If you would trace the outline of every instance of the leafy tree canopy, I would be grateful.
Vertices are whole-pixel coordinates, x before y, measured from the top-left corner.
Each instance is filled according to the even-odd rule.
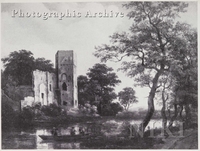
[[[2,63],[3,61],[5,69],[4,72],[5,76],[11,76],[13,81],[14,81],[18,84],[16,85],[30,85],[32,82],[32,72],[34,69],[34,59],[33,55],[31,51],[21,50],[19,51],[15,51],[10,53],[8,57],[2,58]]]
[[[117,96],[115,92],[114,91],[114,87],[121,82],[118,78],[116,74],[114,73],[112,68],[108,67],[104,64],[96,64],[91,68],[90,68],[88,74],[87,72],[87,76],[82,76],[82,75],[78,77],[78,97],[81,105],[82,104],[83,106],[84,103],[89,101],[91,105],[97,105],[98,107],[98,109],[99,113],[103,105],[107,104],[108,105],[110,104],[112,100],[114,100]]]
[[[44,58],[38,58],[36,59],[35,60],[35,69],[37,69],[43,71],[55,72],[55,69],[53,67],[53,62],[52,64],[51,60],[47,60]]]
[[[33,56],[33,54],[31,51],[23,50],[18,50],[20,51],[15,51],[10,53],[8,57],[2,58],[2,61],[4,65],[4,69],[5,68],[3,72],[4,78],[9,78],[8,80],[11,81],[17,85],[31,85],[32,83],[32,71],[36,70],[37,69],[45,71],[54,72],[53,65],[50,60],[47,60],[43,58],[39,58],[35,59]],[[13,80],[9,80],[11,78]]]
[[[90,95],[88,89],[89,91],[89,80],[87,76],[80,75],[79,77],[78,75],[78,81],[77,79],[78,83],[78,100],[80,101],[78,101],[80,105],[85,105],[86,102],[90,100]]]
[[[116,84],[120,83],[121,82],[118,78],[116,74],[117,73],[114,73],[112,68],[108,67],[104,64],[96,64],[91,68],[90,68],[88,73],[87,74],[90,79],[90,83],[91,81],[96,82],[97,82],[99,86],[103,89],[116,86]]]
[[[133,88],[129,87],[127,87],[122,90],[124,91],[120,91],[118,94],[119,100],[121,104],[124,108],[126,110],[128,110],[130,106],[134,103],[137,103],[138,101],[135,95],[135,90],[134,92]]]
[[[90,84],[92,89],[91,90],[92,93],[97,96],[100,97],[102,104],[103,102],[105,103],[109,101],[111,101],[116,98],[116,94],[113,92],[116,85],[121,82],[118,78],[118,76],[114,73],[112,68],[108,67],[104,64],[96,64],[91,68],[90,68],[88,73],[86,74],[88,75]]]
[[[158,85],[160,77],[177,72],[177,71],[182,74],[181,72],[185,65],[184,61],[189,54],[192,49],[196,51],[197,44],[195,38],[193,43],[192,41],[188,42],[188,39],[192,39],[196,34],[196,30],[192,29],[188,24],[177,22],[175,19],[178,17],[179,13],[184,13],[188,4],[181,2],[130,2],[124,5],[124,6],[131,11],[128,13],[128,17],[134,21],[128,33],[125,32],[121,33],[114,33],[110,38],[111,45],[105,44],[96,48],[95,56],[101,58],[101,61],[114,60],[119,61],[123,60],[122,65],[120,69],[127,73],[128,76],[135,78],[138,83],[142,86],[149,86],[151,87],[148,99],[148,111],[141,125],[143,131],[149,122],[154,112],[154,99]]]

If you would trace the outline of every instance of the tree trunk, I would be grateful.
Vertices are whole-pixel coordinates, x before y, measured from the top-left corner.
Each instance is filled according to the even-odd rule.
[[[179,114],[181,121],[183,120],[182,113],[183,109],[183,105],[181,103],[180,108],[180,113]]]
[[[164,136],[167,136],[166,130],[167,126],[167,118],[165,112],[165,107],[162,107],[161,111],[162,119],[162,125],[164,133]]]
[[[162,72],[162,70],[159,70],[156,74],[153,80],[153,84],[150,91],[148,98],[148,110],[145,117],[143,121],[140,125],[140,126],[139,130],[143,132],[144,132],[145,129],[152,117],[155,109],[154,108],[154,99],[157,87],[158,80]]]
[[[168,127],[170,129],[172,127],[173,123],[176,118],[178,114],[177,109],[177,104],[175,102],[174,107],[174,116],[172,116],[172,118],[170,120]]]
[[[185,125],[186,123],[186,127],[189,127],[191,123],[191,114],[189,104],[186,104],[185,107],[186,118],[185,123],[186,121]]]
[[[168,110],[168,119],[171,119],[171,113],[170,108],[166,109]]]
[[[163,106],[161,110],[162,120],[162,125],[164,133],[164,136],[167,136],[166,130],[167,126],[167,117],[165,112],[166,110],[166,102],[168,98],[169,97],[165,98],[164,94],[165,96],[165,88],[164,86],[162,93],[162,102]]]

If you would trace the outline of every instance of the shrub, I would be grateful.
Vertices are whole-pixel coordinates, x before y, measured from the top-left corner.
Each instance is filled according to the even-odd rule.
[[[55,117],[61,115],[62,114],[62,110],[61,107],[60,107],[55,104],[51,104],[48,106],[42,106],[41,111],[47,116]]]
[[[91,106],[89,103],[84,104],[86,105],[79,105],[79,111],[81,114],[90,115],[97,115],[97,107],[94,105]]]
[[[123,111],[123,107],[117,102],[118,103],[111,103],[111,105],[110,105],[113,111],[113,113],[115,116],[118,112],[122,112]]]
[[[112,103],[104,105],[101,109],[101,115],[104,116],[114,116],[119,112],[123,111],[123,107],[117,102],[118,103]]]
[[[34,107],[32,108],[39,109],[40,111],[42,104],[41,106],[41,102],[34,102],[32,106]]]
[[[34,111],[32,107],[28,106],[26,106],[26,108],[25,106],[20,114],[21,122],[27,124],[31,123],[34,118]]]

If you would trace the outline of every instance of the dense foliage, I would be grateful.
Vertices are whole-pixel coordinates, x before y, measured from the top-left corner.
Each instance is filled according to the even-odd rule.
[[[148,111],[141,125],[141,129],[144,131],[154,113],[154,100],[161,79],[171,77],[175,78],[177,82],[173,86],[173,91],[176,97],[177,95],[176,90],[178,85],[184,89],[183,94],[189,94],[191,90],[195,94],[191,96],[195,97],[197,93],[196,85],[191,82],[197,78],[197,41],[197,31],[193,29],[187,24],[178,22],[176,19],[179,15],[181,13],[185,12],[188,5],[187,3],[177,2],[130,2],[124,5],[127,9],[131,9],[127,16],[134,21],[129,31],[130,32],[114,33],[111,37],[111,45],[105,44],[96,48],[97,50],[94,56],[101,58],[102,61],[114,60],[121,61],[123,60],[121,70],[125,71],[129,77],[133,77],[136,82],[141,86],[146,86],[150,87],[150,92],[148,98]],[[188,89],[187,88],[187,84],[183,86],[177,84],[183,82],[185,78],[189,80],[194,89]],[[191,99],[194,101],[189,101],[189,95],[183,98],[190,104],[198,99]],[[172,99],[173,104],[177,104],[176,99]],[[192,74],[194,76],[188,76]]]
[[[1,117],[2,127],[6,129],[7,128],[11,126],[15,125],[18,119],[18,117],[16,113],[11,106],[7,103],[2,103],[1,110]]]
[[[64,111],[60,107],[55,104],[51,104],[48,106],[41,106],[41,103],[39,102],[37,103],[36,103],[32,106],[27,106],[23,108],[21,114],[20,112],[20,116],[21,122],[25,124],[32,123],[34,119],[48,119],[50,117],[57,117],[62,115],[66,115],[66,112],[62,112]]]
[[[83,105],[87,102],[89,102],[89,104],[97,106],[98,113],[101,115],[108,115],[113,114],[116,112],[112,113],[104,114],[103,112],[109,108],[111,108],[111,102],[115,99],[117,98],[117,94],[114,92],[114,88],[117,84],[121,82],[118,78],[116,74],[114,73],[112,68],[108,67],[104,64],[96,64],[91,68],[90,68],[88,74],[87,72],[87,76],[84,76],[82,75],[78,77],[78,94],[79,104]]]
[[[33,54],[31,51],[23,50],[18,50],[20,51],[15,51],[10,53],[9,56],[1,59],[3,63],[5,69],[3,70],[2,79],[3,80],[4,80],[2,84],[2,88],[5,88],[7,83],[8,83],[11,85],[16,85],[14,86],[23,85],[31,85],[32,83],[32,71],[36,70],[37,69],[44,71],[54,72],[53,64],[52,64],[50,60],[46,60],[45,58],[39,58],[35,59],[33,56]]]
[[[102,109],[98,109],[101,110],[101,115],[104,116],[113,116],[117,115],[118,112],[122,112],[123,111],[123,107],[117,102],[115,103],[104,104],[101,108]]]
[[[135,95],[135,90],[134,92],[133,88],[129,87],[124,88],[122,91],[121,90],[118,94],[119,100],[121,104],[124,108],[126,110],[128,110],[130,106],[134,103],[137,103],[138,101],[136,96]]]

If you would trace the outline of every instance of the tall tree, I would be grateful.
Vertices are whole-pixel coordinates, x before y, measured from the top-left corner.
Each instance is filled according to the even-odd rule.
[[[171,88],[173,87],[172,83],[176,81],[173,80],[175,79],[171,77],[173,76],[169,76],[169,75],[167,76],[162,76],[159,81],[160,86],[158,92],[161,92],[157,94],[160,94],[162,102],[161,114],[162,118],[162,127],[164,132],[164,136],[167,136],[167,130],[166,132],[167,124],[167,117],[166,113],[167,109],[167,103],[170,103],[166,101],[169,101],[170,93],[171,91],[172,93]]]
[[[12,77],[12,80],[16,82],[18,86],[19,85],[30,85],[32,82],[32,72],[34,68],[34,59],[33,55],[31,51],[21,50],[19,51],[17,51],[11,52],[9,56],[4,58],[2,58],[2,60],[4,64],[5,69],[4,71],[4,75],[8,77]]]
[[[90,68],[88,74],[87,72],[87,76],[80,75],[78,78],[78,95],[80,103],[80,104],[85,105],[83,104],[89,101],[91,105],[97,105],[101,102],[103,104],[107,104],[117,97],[117,96],[114,92],[114,88],[117,84],[121,82],[113,71],[113,69],[108,67],[104,64],[96,64],[91,68]]]
[[[129,87],[127,87],[122,90],[124,91],[120,91],[118,94],[119,100],[121,104],[124,108],[126,110],[128,110],[130,106],[134,103],[137,103],[138,101],[135,95],[135,90],[134,92],[133,88]]]
[[[99,100],[102,104],[106,104],[110,102],[118,96],[114,93],[114,88],[117,84],[121,82],[118,78],[118,76],[114,73],[112,68],[108,67],[104,64],[96,64],[91,68],[90,68],[88,73],[87,74],[89,78],[90,88],[93,88],[89,90],[99,99]]]
[[[36,70],[37,69],[44,71],[54,72],[54,70],[52,62],[49,60],[44,59],[46,58],[39,58],[35,59],[33,56],[33,54],[31,51],[23,50],[18,50],[20,51],[15,51],[10,53],[8,57],[2,58],[2,61],[4,65],[4,69],[5,68],[2,75],[3,75],[7,82],[11,81],[16,85],[14,86],[23,85],[31,85],[32,83],[32,71]]]
[[[89,94],[88,89],[89,91],[89,80],[87,76],[80,75],[79,77],[78,75],[78,81],[77,79],[78,83],[78,100],[80,101],[78,101],[80,105],[84,105],[86,102],[90,101],[90,97],[91,97]]]
[[[82,75],[78,77],[78,95],[80,102],[81,100],[80,104],[84,105],[86,101],[87,102],[90,102],[91,105],[96,105],[98,110],[99,114],[101,114],[101,110],[105,108],[106,107],[110,107],[112,100],[114,100],[117,96],[115,92],[114,93],[114,88],[117,84],[121,82],[118,78],[116,74],[114,73],[112,68],[108,67],[104,64],[96,64],[91,68],[90,68],[87,74],[87,76],[82,76]]]
[[[197,82],[197,74],[198,70],[197,65],[197,39],[197,33],[195,30],[191,30],[184,33],[185,41],[185,43],[189,43],[189,45],[184,45],[185,48],[182,50],[186,51],[184,53],[180,53],[177,57],[178,57],[182,65],[182,69],[176,70],[171,74],[175,77],[176,81],[176,85],[175,83],[174,87],[175,92],[174,97],[176,98],[174,104],[175,104],[179,105],[181,109],[179,114],[182,120],[182,114],[183,106],[185,106],[186,118],[185,120],[188,126],[189,126],[192,121],[191,114],[192,107],[197,109],[198,105],[198,97],[197,91],[198,93]],[[170,123],[171,123],[169,126],[173,124],[173,118]],[[176,113],[177,117],[178,113]]]
[[[186,53],[185,49],[187,49],[190,44],[185,41],[184,34],[192,29],[188,26],[190,25],[174,22],[179,13],[186,11],[187,3],[175,2],[130,2],[124,5],[128,9],[133,9],[128,13],[128,17],[133,20],[133,24],[130,29],[130,33],[114,33],[111,37],[111,41],[112,45],[103,45],[96,48],[95,56],[101,58],[101,61],[114,60],[120,61],[127,57],[128,62],[123,60],[121,70],[127,72],[128,76],[136,78],[138,83],[143,86],[147,85],[151,87],[147,102],[148,102],[148,110],[146,115],[140,126],[140,130],[144,131],[150,120],[154,112],[154,99],[158,85],[159,77],[168,72],[172,72],[176,70],[180,70],[183,66],[177,56],[182,53]],[[144,82],[148,79],[152,79],[150,83]]]

